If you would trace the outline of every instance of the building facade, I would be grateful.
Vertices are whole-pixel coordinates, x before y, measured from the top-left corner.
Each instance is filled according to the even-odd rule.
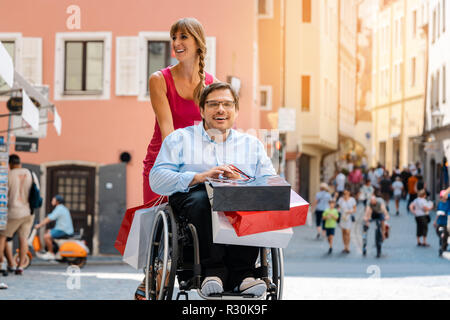
[[[117,253],[113,246],[125,209],[142,204],[142,179],[143,163],[155,124],[155,116],[150,103],[147,85],[150,73],[175,62],[171,54],[169,30],[173,23],[183,17],[196,17],[204,26],[207,37],[206,69],[223,82],[232,77],[240,81],[240,109],[237,127],[244,130],[258,129],[260,125],[258,95],[258,59],[257,2],[234,0],[214,3],[204,0],[163,2],[154,0],[126,2],[117,0],[79,1],[43,1],[21,0],[4,4],[0,13],[0,39],[13,56],[16,69],[35,85],[48,86],[48,99],[54,103],[62,119],[62,131],[60,137],[49,124],[46,134],[39,139],[38,153],[16,152],[13,145],[10,152],[19,154],[23,161],[40,173],[44,204],[40,214],[41,219],[51,210],[50,199],[56,192],[64,195],[74,218],[75,230],[83,227],[93,254]],[[2,129],[8,127],[7,119],[1,118]],[[0,97],[5,112],[7,97]]]
[[[425,125],[423,144],[423,159],[427,185],[434,199],[441,189],[445,189],[449,184],[448,160],[450,157],[450,105],[448,102],[450,91],[447,83],[448,75],[447,69],[450,64],[450,58],[447,53],[450,51],[450,36],[448,30],[448,21],[450,12],[448,6],[448,1],[442,0],[430,0],[428,4],[429,6],[428,25],[427,29],[428,33],[428,45],[429,51],[428,68],[426,106]]]
[[[380,6],[377,12],[373,32],[372,82],[373,86],[372,103],[372,116],[373,130],[372,145],[374,156],[371,165],[375,166],[378,162],[386,167],[390,172],[397,167],[402,167],[419,160],[419,150],[421,137],[424,126],[424,113],[426,73],[427,45],[426,34],[421,27],[427,24],[427,7],[426,2],[419,0],[399,0],[395,1],[380,1]]]

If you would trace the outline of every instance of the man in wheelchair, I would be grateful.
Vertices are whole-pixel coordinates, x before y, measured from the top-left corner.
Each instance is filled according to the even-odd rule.
[[[151,189],[157,194],[170,196],[169,203],[175,214],[185,218],[196,227],[199,239],[203,282],[202,280],[201,291],[205,296],[230,291],[261,296],[267,291],[267,284],[262,279],[255,279],[254,271],[259,248],[255,247],[217,244],[213,243],[211,212],[211,207],[204,183],[209,178],[241,179],[241,175],[234,168],[238,168],[247,175],[255,178],[277,174],[262,144],[256,137],[236,131],[232,127],[238,115],[239,107],[238,96],[229,83],[212,83],[203,90],[199,103],[202,122],[196,125],[174,131],[164,141],[149,177]]]

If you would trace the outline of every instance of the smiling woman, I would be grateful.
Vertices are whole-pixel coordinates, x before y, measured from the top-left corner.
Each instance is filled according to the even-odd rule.
[[[172,49],[179,63],[156,72],[151,75],[149,81],[149,89],[152,107],[155,113],[156,119],[153,137],[147,149],[147,155],[144,161],[143,184],[143,192],[144,204],[159,196],[150,189],[148,175],[159,152],[163,140],[174,130],[192,125],[196,122],[201,121],[201,117],[197,103],[201,92],[205,86],[210,84],[215,80],[213,76],[204,71],[206,50],[206,40],[203,28],[199,21],[193,18],[182,18],[172,25],[170,32],[172,43]]]
[[[151,190],[149,183],[149,173],[153,166],[161,147],[162,141],[172,132],[177,129],[191,126],[200,121],[201,117],[198,104],[198,99],[203,88],[216,80],[213,76],[205,71],[206,40],[203,28],[199,21],[194,18],[182,18],[172,25],[170,32],[172,43],[172,49],[178,62],[176,65],[165,68],[152,74],[149,79],[149,90],[151,102],[156,118],[153,136],[147,150],[147,154],[144,161],[143,180],[143,194],[144,204],[160,196]],[[137,300],[143,298],[138,288],[136,296]]]

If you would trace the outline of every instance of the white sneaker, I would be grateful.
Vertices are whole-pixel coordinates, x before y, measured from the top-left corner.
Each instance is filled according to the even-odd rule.
[[[223,285],[221,279],[218,277],[213,277],[206,277],[202,283],[201,287],[201,291],[203,295],[208,296],[214,294],[219,294],[223,292]]]
[[[8,286],[4,283],[0,283],[0,289],[8,289]]]
[[[252,277],[249,277],[244,279],[239,287],[239,292],[243,294],[248,294],[260,297],[261,296],[267,291],[267,287],[266,282],[260,279],[256,279]]]

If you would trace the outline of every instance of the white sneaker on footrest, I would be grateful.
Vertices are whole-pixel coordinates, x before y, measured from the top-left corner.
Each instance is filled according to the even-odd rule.
[[[201,291],[203,295],[208,296],[214,294],[219,294],[223,292],[223,285],[221,279],[218,277],[213,277],[206,277],[202,283],[201,287]]]
[[[248,294],[260,297],[261,296],[267,291],[267,287],[266,282],[260,279],[256,279],[252,277],[249,277],[244,279],[239,287],[239,292],[242,294]]]

